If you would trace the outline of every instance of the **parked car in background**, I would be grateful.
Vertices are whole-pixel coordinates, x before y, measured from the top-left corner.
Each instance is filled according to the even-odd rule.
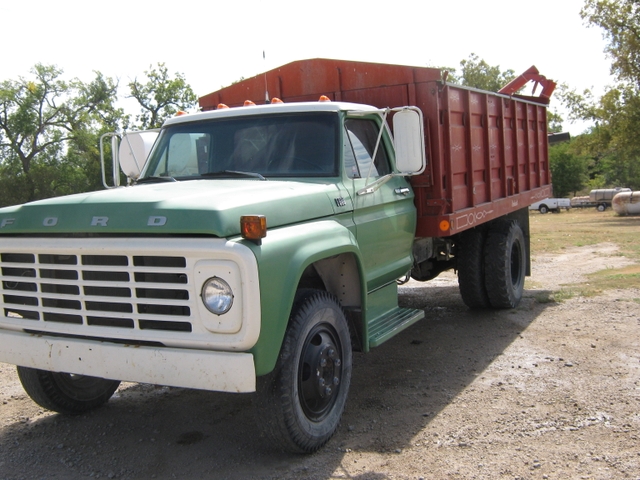
[[[571,208],[571,200],[567,198],[548,198],[533,204],[529,206],[529,210],[536,210],[543,214],[547,213],[550,211],[558,213],[562,208],[567,209],[567,210]]]

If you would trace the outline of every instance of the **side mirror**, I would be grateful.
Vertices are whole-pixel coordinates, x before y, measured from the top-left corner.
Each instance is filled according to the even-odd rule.
[[[146,131],[132,132],[124,134],[120,142],[118,150],[118,158],[121,170],[127,177],[134,180],[139,177],[159,132],[155,130]]]
[[[395,111],[393,118],[394,141],[396,161],[396,166],[401,173],[414,175],[422,173],[426,167],[426,161],[424,137],[424,125],[421,111],[416,107],[403,107]]]

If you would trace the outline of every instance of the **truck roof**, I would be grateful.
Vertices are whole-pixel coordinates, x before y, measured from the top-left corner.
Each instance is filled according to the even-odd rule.
[[[346,102],[318,101],[320,102],[306,102],[282,103],[226,108],[177,116],[169,119],[165,122],[165,126],[184,123],[220,118],[267,114],[288,113],[315,112],[364,111],[370,111],[373,113],[380,110],[372,106]]]

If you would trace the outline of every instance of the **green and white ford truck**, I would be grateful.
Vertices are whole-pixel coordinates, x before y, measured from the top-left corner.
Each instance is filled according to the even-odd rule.
[[[425,281],[450,268],[458,269],[463,300],[472,307],[513,307],[519,302],[529,261],[527,204],[549,195],[546,149],[521,161],[535,168],[537,183],[519,176],[517,151],[511,169],[507,157],[480,159],[488,174],[457,175],[472,166],[474,152],[457,167],[456,151],[476,152],[473,134],[461,129],[461,147],[445,138],[456,138],[455,94],[477,92],[449,86],[430,68],[423,88],[448,101],[448,109],[435,105],[436,122],[423,120],[427,105],[389,109],[339,101],[291,102],[214,110],[174,117],[163,125],[147,157],[148,133],[122,136],[119,159],[130,182],[114,188],[0,209],[0,361],[16,365],[26,392],[41,406],[65,414],[83,413],[108,401],[122,380],[226,392],[256,392],[256,411],[263,431],[287,450],[311,452],[325,444],[336,430],[346,402],[352,370],[352,350],[369,351],[424,316],[424,311],[398,307],[397,280],[408,275]],[[502,94],[491,96],[504,104],[500,121],[486,123],[505,133],[512,123],[506,110],[516,104],[543,106]],[[491,133],[479,138],[485,152],[506,151],[504,141]],[[469,207],[454,204],[462,190],[471,195]],[[473,197],[481,182],[488,186],[490,198]],[[432,236],[421,235],[427,221],[438,231]],[[436,192],[419,198],[419,189],[428,186]],[[456,182],[476,182],[475,187],[460,186]],[[449,137],[433,135],[448,128]]]

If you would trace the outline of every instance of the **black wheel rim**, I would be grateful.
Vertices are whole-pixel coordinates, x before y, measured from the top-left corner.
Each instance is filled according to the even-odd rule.
[[[342,349],[338,334],[330,324],[319,324],[314,327],[305,340],[301,354],[298,372],[298,392],[302,409],[306,417],[312,421],[319,421],[328,415],[337,400],[342,380],[342,370],[343,366]]]
[[[62,392],[68,397],[78,401],[91,401],[102,396],[106,390],[109,382],[101,378],[89,376],[64,373],[53,373],[55,382]]]

